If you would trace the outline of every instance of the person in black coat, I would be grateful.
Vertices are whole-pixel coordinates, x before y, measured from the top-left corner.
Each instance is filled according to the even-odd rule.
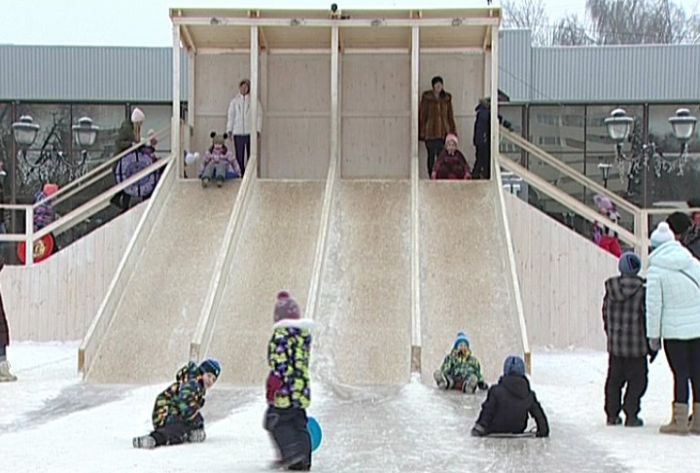
[[[486,401],[483,403],[481,412],[471,432],[472,436],[486,436],[490,434],[521,434],[526,430],[529,416],[533,417],[537,425],[536,437],[549,437],[549,428],[547,418],[534,392],[530,388],[529,382],[525,375],[525,364],[521,357],[513,356],[508,356],[504,363],[504,373],[497,384],[489,389]]]

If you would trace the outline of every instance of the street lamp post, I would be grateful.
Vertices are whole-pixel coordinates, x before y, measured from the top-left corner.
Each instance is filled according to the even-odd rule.
[[[678,109],[675,115],[668,119],[674,135],[681,142],[681,149],[679,154],[672,158],[658,152],[656,144],[652,142],[642,144],[641,154],[631,156],[624,153],[622,147],[623,143],[629,136],[632,131],[634,119],[626,114],[625,110],[619,108],[612,111],[609,117],[604,120],[610,138],[616,142],[616,155],[619,165],[626,163],[632,167],[648,167],[652,162],[656,176],[660,177],[662,170],[669,172],[678,167],[678,175],[683,175],[683,168],[687,161],[688,142],[694,135],[697,118],[691,115],[689,110],[684,108]]]
[[[81,117],[76,125],[73,125],[72,128],[76,141],[81,151],[82,162],[86,160],[88,152],[87,149],[95,143],[99,127],[94,124],[92,119],[88,117]]]

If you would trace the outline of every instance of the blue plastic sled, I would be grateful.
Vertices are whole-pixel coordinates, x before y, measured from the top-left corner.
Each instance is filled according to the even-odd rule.
[[[320,425],[317,420],[313,417],[308,417],[307,424],[307,429],[310,435],[312,452],[316,451],[320,446],[322,442],[323,437],[323,433]]]

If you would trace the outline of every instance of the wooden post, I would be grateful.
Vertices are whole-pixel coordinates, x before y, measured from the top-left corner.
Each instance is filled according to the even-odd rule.
[[[185,138],[185,147],[188,152],[192,150],[192,137],[194,133],[194,129],[196,124],[195,115],[196,111],[195,102],[196,98],[195,94],[196,78],[196,51],[192,48],[188,53],[188,91],[187,114],[187,119],[188,129]]]
[[[331,82],[330,86],[331,96],[331,117],[330,128],[331,132],[330,141],[330,161],[329,166],[333,164],[338,167],[339,131],[339,30],[338,26],[333,26],[331,30]]]
[[[411,212],[412,218],[411,241],[411,286],[412,350],[412,371],[420,372],[420,347],[422,343],[421,338],[420,309],[420,264],[419,241],[420,218],[419,195],[419,184],[420,172],[418,147],[419,129],[418,124],[419,102],[420,30],[418,26],[412,26],[411,55],[411,143],[410,147],[411,171]]]
[[[34,264],[34,257],[33,253],[34,249],[34,236],[33,221],[34,213],[33,206],[30,205],[26,207],[25,214],[25,232],[26,236],[25,255],[26,266],[29,267]]]
[[[259,73],[259,37],[258,26],[252,25],[250,31],[250,62],[251,84],[249,93],[251,103],[252,127],[250,141],[250,153],[249,162],[258,157],[258,144],[257,123],[258,119]],[[258,172],[257,168],[251,172]]]
[[[176,165],[177,177],[180,178],[184,175],[183,170],[184,161],[180,147],[180,141],[181,137],[180,128],[180,117],[181,113],[180,104],[181,75],[180,46],[180,32],[179,25],[173,23],[172,32],[173,49],[172,64],[173,81],[172,98],[171,145],[172,152],[176,161]]]
[[[490,93],[491,99],[490,110],[491,114],[490,118],[491,138],[490,146],[491,150],[490,171],[492,177],[495,176],[494,170],[497,162],[496,158],[499,152],[499,144],[498,95],[498,74],[499,52],[499,47],[498,28],[491,28],[491,35],[490,73]]]

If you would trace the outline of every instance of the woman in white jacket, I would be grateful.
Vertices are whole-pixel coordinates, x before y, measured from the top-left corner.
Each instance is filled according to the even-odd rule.
[[[674,378],[674,392],[673,417],[669,424],[661,426],[660,433],[685,434],[689,432],[700,435],[700,264],[687,249],[680,244],[666,222],[661,222],[651,236],[652,252],[650,256],[647,278],[646,303],[646,319],[647,333],[652,350],[659,351],[663,339],[663,347]],[[693,400],[693,419],[690,424],[688,418],[689,406],[689,382],[692,386]]]
[[[231,101],[228,108],[227,117],[228,117],[226,130],[229,136],[231,136],[234,144],[235,156],[241,170],[241,176],[245,171],[245,166],[250,153],[250,136],[253,131],[252,116],[252,111],[250,101],[250,81],[244,78],[239,84],[239,93]],[[259,134],[262,128],[262,105],[258,99],[258,110],[255,131]]]

